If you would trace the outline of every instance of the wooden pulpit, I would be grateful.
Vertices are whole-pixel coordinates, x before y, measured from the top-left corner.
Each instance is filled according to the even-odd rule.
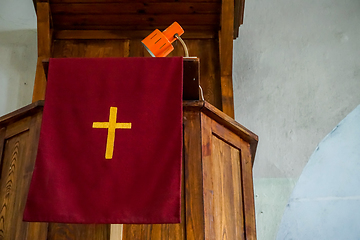
[[[255,228],[255,215],[252,176],[252,166],[258,141],[257,136],[233,120],[234,114],[232,80],[232,61],[233,39],[237,37],[239,28],[243,18],[244,0],[215,0],[207,1],[191,0],[187,1],[159,0],[34,0],[38,22],[38,58],[32,104],[0,118],[0,156],[1,163],[0,192],[1,214],[0,229],[0,238],[7,239],[56,240],[61,239],[81,240],[180,239],[256,239]],[[86,57],[150,57],[140,41],[157,28],[163,30],[174,21],[178,21],[185,31],[183,38],[188,47],[190,55],[200,59],[185,60],[184,65],[184,148],[182,186],[182,220],[180,224],[134,225],[96,225],[49,223],[27,223],[22,221],[22,213],[26,199],[35,160],[46,88],[46,60],[50,58]],[[169,56],[180,56],[184,53],[180,44],[175,43],[175,49]],[[198,91],[199,83],[203,89],[205,101],[201,101],[201,96]]]
[[[39,101],[0,118],[0,155],[1,159],[0,202],[2,207],[1,216],[3,223],[0,227],[0,236],[4,239],[18,239],[45,240],[60,239],[105,240],[116,239],[133,240],[137,239],[142,240],[154,239],[158,240],[181,239],[255,239],[255,220],[252,169],[257,143],[257,136],[236,122],[231,118],[207,102],[201,101],[184,101],[183,106],[184,111],[183,120],[184,129],[183,148],[182,195],[182,219],[180,224],[159,224],[147,225],[127,224],[123,226],[123,231],[120,225],[91,224],[33,223],[22,222],[22,217],[35,160],[42,115],[43,101]]]

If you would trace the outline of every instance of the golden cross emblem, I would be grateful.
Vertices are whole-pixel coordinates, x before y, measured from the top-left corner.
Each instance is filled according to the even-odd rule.
[[[108,129],[107,142],[106,146],[105,159],[112,159],[113,155],[115,138],[115,130],[118,129],[131,129],[131,123],[117,123],[117,107],[110,107],[110,109],[109,122],[93,122],[92,128],[106,128]]]

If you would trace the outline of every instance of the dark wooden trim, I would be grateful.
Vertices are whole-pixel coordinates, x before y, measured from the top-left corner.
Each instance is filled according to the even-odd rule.
[[[220,67],[221,96],[222,104],[222,111],[234,119],[235,114],[234,111],[233,89],[232,74],[233,44],[234,24],[234,0],[222,0],[222,8],[220,24],[221,25],[221,29],[219,33],[219,45]]]
[[[234,34],[233,38],[236,39],[239,35],[239,31],[240,25],[244,24],[243,23],[244,14],[245,0],[235,0],[234,11]]]
[[[5,145],[5,138],[6,130],[6,126],[3,127],[0,127],[0,181],[2,178],[1,174],[2,176],[3,160],[3,153]]]
[[[254,193],[253,182],[252,167],[253,165],[246,159],[250,159],[251,155],[250,150],[245,143],[241,151],[241,165],[243,198],[244,208],[245,238],[248,240],[256,240],[256,227],[255,212]]]
[[[183,99],[186,100],[199,100],[200,98],[199,94],[200,74],[200,63],[199,58],[184,58],[183,61]]]
[[[200,112],[184,111],[184,163],[185,201],[185,216],[186,214],[185,222],[185,239],[192,240],[204,239],[204,215],[203,211],[204,207],[203,196],[203,174],[201,174],[202,170],[202,143],[201,122],[200,120],[201,116]]]
[[[49,2],[43,2],[37,1],[37,22],[38,44],[38,56],[34,86],[32,102],[35,102],[39,100],[43,100],[45,97],[46,82],[46,78],[43,70],[42,61],[43,59],[50,58],[51,54],[52,40],[52,33],[51,29],[52,23]]]
[[[15,111],[0,117],[0,127],[4,126],[10,123],[21,119],[31,115],[37,112],[42,110],[44,105],[44,101],[42,100],[35,102],[26,106]]]

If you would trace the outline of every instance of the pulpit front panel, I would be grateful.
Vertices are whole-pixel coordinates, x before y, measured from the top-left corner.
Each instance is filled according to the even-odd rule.
[[[202,125],[203,137],[202,141],[203,149],[203,159],[202,164],[203,168],[204,206],[205,232],[205,239],[240,239],[245,239],[244,213],[243,208],[241,168],[241,138],[224,127],[203,114],[202,119]]]

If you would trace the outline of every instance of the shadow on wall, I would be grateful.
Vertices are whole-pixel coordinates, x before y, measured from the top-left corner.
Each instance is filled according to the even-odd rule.
[[[16,31],[6,31],[0,32],[0,116],[10,112],[30,103],[31,103],[33,87],[35,76],[37,57],[37,35],[36,30],[20,30]]]
[[[319,240],[360,239],[360,230],[359,226],[360,220],[360,123],[360,104],[326,136],[320,143],[310,158],[299,179],[291,196],[284,213],[277,237],[277,240],[310,240],[314,239]]]

